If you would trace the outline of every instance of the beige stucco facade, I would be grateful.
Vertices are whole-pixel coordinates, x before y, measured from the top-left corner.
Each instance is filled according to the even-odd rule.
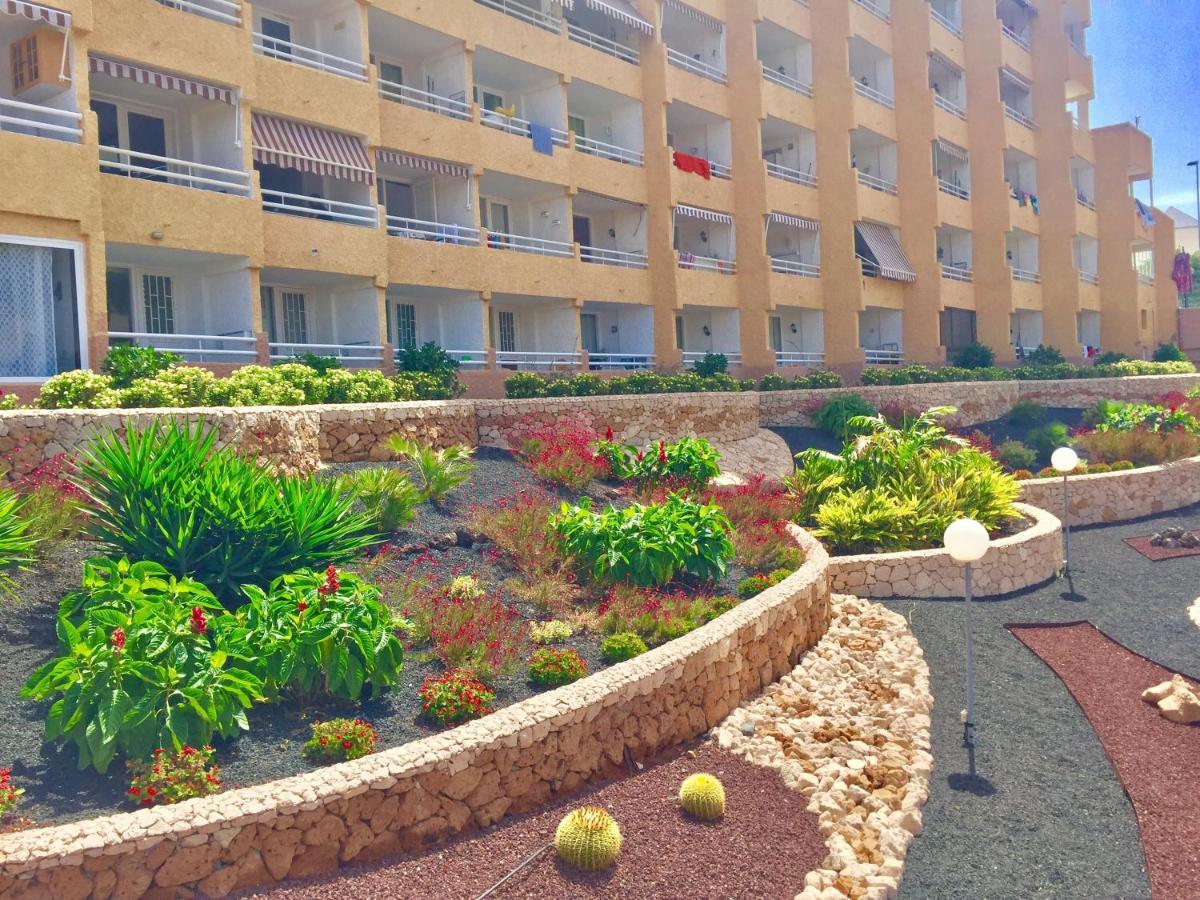
[[[1147,229],[1134,206],[1129,184],[1151,176],[1150,138],[1128,125],[1088,130],[1086,107],[1093,90],[1091,59],[1081,49],[1090,0],[1008,0],[1028,18],[1007,28],[991,2],[900,0],[635,0],[607,3],[549,0],[331,0],[318,4],[189,0],[176,9],[155,0],[55,0],[52,9],[70,13],[67,92],[31,101],[0,81],[0,115],[33,116],[41,103],[78,111],[79,138],[0,124],[0,158],[9,174],[0,193],[0,244],[38,239],[70,247],[78,274],[82,363],[97,365],[115,332],[131,331],[213,367],[284,357],[303,345],[390,370],[395,344],[428,338],[465,354],[468,378],[486,393],[514,368],[581,369],[607,359],[607,371],[678,366],[709,350],[724,351],[745,376],[823,364],[851,369],[867,362],[944,362],[969,331],[1008,363],[1033,339],[1080,359],[1087,345],[1141,356],[1175,335],[1174,226],[1162,212]],[[380,148],[466,172],[468,191],[456,210],[396,216],[377,188],[310,181],[281,210],[256,169],[259,112],[356,139],[374,167]],[[220,116],[236,136],[225,146],[202,130],[168,142],[171,178],[102,168],[103,123],[91,107],[94,89],[102,98],[127,90],[131,110],[166,109],[166,117]],[[232,108],[179,107],[194,98],[88,72],[90,54],[233,91]],[[193,340],[164,340],[143,273],[171,274],[173,265],[201,274],[174,284],[174,334],[199,332]],[[885,225],[901,248],[907,280],[872,276],[875,247],[855,249],[859,224]],[[130,326],[113,328],[107,284],[114,268],[132,273]],[[676,234],[686,208],[733,218],[725,247],[721,221],[696,225],[701,253]],[[696,143],[715,167],[711,180],[675,167],[672,152]],[[557,130],[553,154],[538,153],[521,126],[522,115]],[[308,322],[285,337],[274,332],[306,291]],[[30,17],[0,15],[0,38],[27,35]],[[48,372],[25,372],[17,358],[0,382],[29,386]],[[938,169],[938,141],[964,157],[952,176]],[[521,107],[498,125],[487,90]],[[290,41],[263,35],[265,14],[287,24]],[[204,189],[203,177],[246,181],[244,190]],[[419,321],[403,336],[396,321],[411,298]],[[189,167],[207,152],[223,160],[219,175]],[[784,243],[777,224],[771,212],[802,221]],[[505,228],[482,217],[501,196]],[[811,147],[808,162],[777,163],[798,147]],[[951,341],[943,324],[949,309],[960,326]],[[631,210],[637,221],[626,236],[618,219]],[[653,34],[627,25],[634,9]],[[447,77],[465,89],[442,94]],[[1141,274],[1130,259],[1143,250]]]

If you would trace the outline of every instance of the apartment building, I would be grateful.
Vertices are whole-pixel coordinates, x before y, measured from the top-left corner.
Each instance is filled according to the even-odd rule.
[[[686,365],[719,351],[743,374],[908,362],[941,363],[960,345],[980,339],[1005,362],[1044,342],[1080,359],[1099,348],[1141,355],[1175,332],[1172,221],[1134,199],[1133,186],[1152,177],[1150,138],[1128,125],[1089,129],[1093,76],[1085,42],[1091,0],[70,0],[0,0],[0,310],[0,385],[32,385],[61,370],[97,364],[115,343],[151,344],[217,370],[309,352],[340,357],[347,366],[392,368],[396,351],[433,340],[459,359],[474,390],[492,392],[514,370],[615,372]]]

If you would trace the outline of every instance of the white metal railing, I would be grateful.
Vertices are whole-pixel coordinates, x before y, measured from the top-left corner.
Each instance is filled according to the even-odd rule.
[[[691,366],[701,361],[708,355],[723,355],[726,359],[729,366],[740,366],[742,362],[742,353],[738,351],[710,350],[706,351],[685,351],[682,352],[682,361],[686,366]]]
[[[648,263],[646,252],[637,251],[626,251],[588,246],[580,246],[580,258],[584,262],[627,268],[645,269]]]
[[[1099,285],[1099,279],[1098,274],[1081,270],[1079,274],[1079,278],[1081,282],[1092,285]]]
[[[946,16],[939,12],[931,6],[931,18],[935,22],[955,36],[959,38],[963,36],[961,25],[953,21]]]
[[[893,196],[898,195],[898,188],[897,183],[860,171],[858,173],[858,181],[865,186],[874,190],[888,194]]]
[[[710,172],[713,177],[727,180],[732,177],[731,166],[727,164],[720,163],[709,159]]]
[[[1077,195],[1077,203],[1082,206],[1090,210],[1095,211],[1096,209],[1095,203],[1085,197]]]
[[[966,119],[966,112],[964,108],[950,100],[935,90],[934,95],[935,106],[961,119]]]
[[[815,351],[811,352],[801,351],[776,351],[776,367],[790,366],[811,367],[818,367],[823,365],[825,360],[825,353]]]
[[[596,34],[573,23],[568,20],[566,24],[569,39],[575,42],[615,57],[635,65],[640,63],[640,55],[637,49],[628,47],[608,38]]]
[[[386,220],[387,235],[394,237],[466,246],[480,246],[480,232],[477,228],[450,223],[442,223],[387,215]]]
[[[1137,274],[1137,279],[1141,284],[1150,285],[1155,285],[1155,279],[1153,275],[1149,275],[1145,273],[1139,272]]]
[[[383,347],[364,343],[340,344],[271,342],[268,346],[271,360],[284,360],[310,353],[322,356],[333,356],[350,366],[369,366],[381,364],[383,357]]]
[[[1016,268],[1012,268],[1012,274],[1013,280],[1018,282],[1038,284],[1041,282],[1040,273],[1038,272]]]
[[[888,109],[895,109],[894,99],[878,90],[862,83],[861,81],[854,80],[855,92],[859,95]]]
[[[594,139],[575,135],[575,149],[580,152],[635,166],[644,166],[644,153]]]
[[[654,367],[656,358],[654,354],[618,353],[600,353],[588,352],[588,367],[593,370],[633,370],[650,369]]]
[[[702,256],[681,252],[678,264],[680,268],[714,272],[725,275],[736,275],[736,262],[724,260],[713,257]]]
[[[728,83],[726,73],[722,70],[673,48],[667,46],[667,57],[669,62],[677,67],[722,84]]]
[[[571,257],[575,255],[574,244],[560,241],[544,239],[486,230],[487,245],[490,249],[509,250],[537,255],[561,257]]]
[[[455,119],[466,120],[471,119],[471,106],[462,99],[443,96],[381,79],[379,83],[379,92],[382,97],[402,104],[416,107]]]
[[[952,265],[943,264],[941,267],[941,275],[944,279],[961,282],[968,283],[973,282],[973,273],[970,268]]]
[[[1030,51],[1031,47],[1029,41],[1025,36],[1021,35],[1006,25],[1002,25],[1002,30],[1004,35],[1015,44],[1026,51]]]
[[[204,358],[214,362],[242,362],[256,358],[256,339],[251,332],[245,331],[224,335],[208,335],[194,334],[127,332],[109,331],[108,336],[111,345],[129,343],[140,346],[152,347],[157,350],[175,352],[186,358]]]
[[[877,349],[863,348],[865,355],[865,362],[869,364],[880,365],[900,365],[903,361],[903,351],[899,349]]]
[[[0,98],[0,131],[7,131],[74,142],[80,141],[82,136],[82,113],[57,109],[4,98]]]
[[[561,20],[553,16],[512,0],[475,0],[480,4],[537,27],[555,34],[559,34],[561,30]]]
[[[352,60],[324,52],[288,41],[266,35],[256,31],[253,35],[253,46],[256,52],[270,58],[291,62],[321,71],[361,81],[366,81],[366,65],[360,60]]]
[[[816,187],[818,183],[817,177],[808,173],[770,161],[766,161],[766,170],[769,176],[789,181],[793,183],[805,186]]]
[[[113,174],[247,197],[251,195],[251,177],[248,172],[107,146],[100,146],[99,153],[101,171],[106,174]]]
[[[938,187],[940,191],[963,200],[970,200],[970,190],[940,178],[938,180]]]
[[[859,254],[856,254],[863,276],[868,277],[877,278],[881,276],[881,267],[876,263]]]
[[[546,369],[551,370],[577,367],[581,360],[581,353],[572,351],[557,352],[535,351],[496,351],[496,365],[503,367],[514,367],[528,369]]]
[[[158,0],[159,3],[165,6],[182,10],[228,24],[241,25],[241,4],[232,0]]]
[[[821,274],[820,266],[780,257],[771,257],[771,271],[782,274],[814,278],[819,278]]]
[[[378,228],[379,220],[378,208],[374,206],[329,200],[328,199],[275,191],[262,190],[263,208],[268,211]]]
[[[478,369],[485,368],[487,364],[487,353],[484,349],[470,350],[443,349],[447,355],[459,363],[460,367],[467,369]],[[394,356],[398,361],[405,352],[405,348],[396,347],[394,351]]]
[[[764,79],[775,84],[807,97],[813,97],[813,90],[811,85],[770,67],[763,61],[762,70]]]
[[[880,6],[870,0],[854,0],[857,4],[885,22],[891,22],[890,14]]]
[[[1034,120],[1006,103],[1005,108],[1006,116],[1021,125],[1032,130],[1037,128]]]
[[[485,126],[523,137],[530,137],[532,121],[516,116],[507,116],[493,110],[481,110],[481,123]],[[568,133],[562,129],[550,127],[553,145],[566,148],[569,142]]]

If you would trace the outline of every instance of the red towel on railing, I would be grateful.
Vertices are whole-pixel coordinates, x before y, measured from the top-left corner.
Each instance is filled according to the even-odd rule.
[[[674,165],[682,171],[698,174],[706,180],[711,180],[711,169],[709,161],[705,159],[676,151],[673,155]]]
[[[1193,281],[1191,261],[1190,255],[1185,252],[1179,252],[1174,259],[1173,278],[1180,294],[1190,294],[1193,289]]]

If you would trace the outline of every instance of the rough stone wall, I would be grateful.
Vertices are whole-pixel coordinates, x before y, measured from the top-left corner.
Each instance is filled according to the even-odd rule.
[[[474,404],[470,401],[422,401],[405,403],[388,403],[361,405],[327,405],[313,408],[319,417],[320,430],[318,444],[319,459],[326,462],[383,461],[393,458],[386,446],[387,437],[398,434],[441,449],[458,443],[476,447],[478,440]]]
[[[122,897],[224,896],[232,891],[328,871],[345,862],[367,860],[428,845],[464,830],[483,827],[623,770],[627,753],[638,760],[701,734],[788,671],[827,632],[831,614],[826,554],[817,542],[799,529],[792,529],[808,560],[793,576],[692,633],[634,659],[444,733],[363,758],[271,783],[162,807],[0,837],[0,897],[72,899]]]
[[[829,571],[832,592],[873,598],[902,597],[961,597],[964,589],[963,566],[953,561],[944,549],[884,554],[831,557]],[[993,542],[986,556],[974,566],[974,594],[980,597],[1002,595],[1047,581],[1055,577],[1063,562],[1062,533],[1060,520],[1044,510],[1018,503],[1020,510],[1035,521],[1031,528]]]
[[[1073,476],[1069,478],[1070,522],[1072,526],[1131,520],[1200,503],[1200,456],[1164,465],[1119,472]],[[1026,503],[1060,515],[1063,507],[1063,490],[1061,477],[1021,482],[1022,500]]]

